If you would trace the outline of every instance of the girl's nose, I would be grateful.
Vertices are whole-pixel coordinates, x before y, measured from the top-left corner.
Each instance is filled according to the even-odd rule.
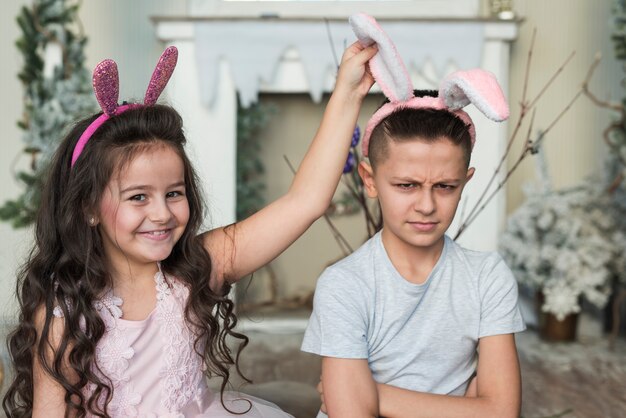
[[[166,223],[172,218],[172,214],[168,205],[165,200],[154,201],[153,203],[149,217],[152,222],[157,223]]]

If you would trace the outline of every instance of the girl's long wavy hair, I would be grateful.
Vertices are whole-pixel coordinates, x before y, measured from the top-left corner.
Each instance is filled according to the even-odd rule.
[[[87,222],[88,214],[97,213],[101,197],[111,178],[138,154],[153,146],[169,146],[180,156],[184,165],[186,194],[189,204],[189,220],[185,231],[161,266],[163,271],[176,277],[189,287],[189,296],[185,312],[186,320],[197,331],[196,350],[206,364],[206,375],[222,377],[221,392],[222,396],[229,379],[229,368],[234,364],[239,375],[238,356],[249,340],[233,330],[237,322],[232,301],[227,298],[228,288],[217,294],[209,287],[211,260],[198,234],[204,220],[204,206],[196,175],[184,151],[185,138],[180,115],[169,106],[153,105],[129,110],[110,119],[97,130],[74,165],[70,167],[71,155],[78,138],[99,114],[77,123],[61,143],[50,166],[35,227],[35,242],[27,261],[18,273],[17,294],[20,309],[18,326],[8,336],[8,346],[14,368],[14,377],[3,400],[3,408],[8,417],[31,417],[33,407],[33,365],[36,357],[43,370],[65,389],[66,416],[84,417],[87,413],[108,418],[107,407],[113,396],[113,389],[108,378],[100,373],[95,362],[96,347],[105,332],[105,326],[93,303],[112,286],[100,233]],[[52,345],[53,309],[58,306],[62,309],[64,325],[61,340]],[[236,353],[232,352],[227,343],[229,336],[240,340]],[[36,327],[37,313],[45,312],[45,319],[39,335]],[[96,388],[89,397],[85,396],[84,388],[89,384]],[[66,375],[67,367],[75,377],[70,380]]]

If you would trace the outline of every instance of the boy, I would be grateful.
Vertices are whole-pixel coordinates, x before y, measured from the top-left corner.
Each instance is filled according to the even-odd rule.
[[[386,116],[374,119],[369,143],[364,139],[364,155],[369,154],[369,164],[363,161],[358,168],[369,197],[378,199],[383,217],[383,229],[347,258],[326,269],[317,285],[313,311],[301,349],[322,356],[323,406],[331,417],[519,417],[521,397],[519,366],[513,333],[525,329],[517,304],[517,286],[511,272],[497,254],[466,250],[444,235],[454,217],[464,187],[475,172],[469,165],[474,133],[468,116],[459,117],[458,111],[429,105],[436,99],[425,97],[423,105],[399,106]],[[475,374],[471,391],[476,396],[463,396]]]

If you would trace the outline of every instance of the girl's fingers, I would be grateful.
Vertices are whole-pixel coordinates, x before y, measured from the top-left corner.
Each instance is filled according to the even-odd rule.
[[[360,65],[364,65],[366,63],[374,56],[375,56],[378,51],[377,44],[373,44],[367,47],[366,47],[353,56],[351,59],[355,61]]]
[[[365,62],[375,55],[377,51],[377,47],[375,43],[368,46],[364,46],[358,41],[356,41],[346,49],[342,58],[342,62],[359,56],[359,62],[361,63]]]

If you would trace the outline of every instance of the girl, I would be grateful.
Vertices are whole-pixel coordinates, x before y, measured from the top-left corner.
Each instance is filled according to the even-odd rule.
[[[35,230],[35,244],[18,280],[19,324],[9,337],[9,348],[15,369],[14,377],[2,404],[8,417],[87,417],[222,417],[237,413],[255,417],[286,417],[277,407],[262,401],[224,392],[229,376],[229,366],[236,365],[247,338],[234,330],[237,322],[228,293],[230,285],[273,259],[297,238],[325,211],[339,180],[362,99],[374,82],[365,65],[376,49],[353,45],[345,51],[335,87],[318,131],[287,194],[243,222],[197,235],[203,219],[203,205],[195,173],[185,153],[181,117],[170,107],[155,104],[176,63],[177,50],[168,48],[156,67],[143,104],[118,105],[117,69],[113,61],[103,61],[94,72],[94,89],[103,112],[77,123],[65,138],[52,161]],[[219,397],[206,389],[205,375],[223,378]],[[235,355],[227,344],[228,337],[241,340]]]

